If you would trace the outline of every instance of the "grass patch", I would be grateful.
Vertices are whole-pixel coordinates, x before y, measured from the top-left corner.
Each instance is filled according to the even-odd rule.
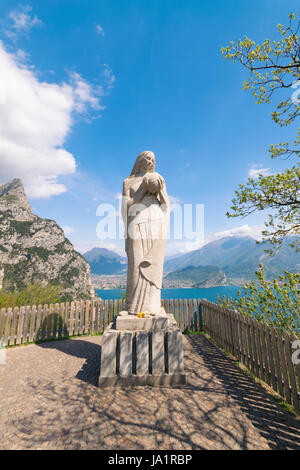
[[[61,302],[62,292],[62,285],[54,285],[56,286],[50,284],[44,287],[42,285],[39,281],[37,283],[28,285],[25,289],[15,292],[8,292],[2,289],[0,291],[0,308],[4,308],[21,306],[28,305],[42,305],[52,303],[57,303]]]

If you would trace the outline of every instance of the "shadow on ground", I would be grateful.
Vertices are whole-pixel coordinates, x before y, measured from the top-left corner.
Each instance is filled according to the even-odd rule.
[[[102,389],[96,386],[99,373],[100,353],[100,338],[94,337],[38,344],[48,362],[43,375],[38,373],[29,379],[22,393],[27,397],[23,413],[17,415],[8,423],[14,431],[14,439],[19,435],[18,448],[81,449],[178,449],[300,449],[300,423],[277,405],[261,388],[246,375],[227,357],[204,337],[185,336],[185,365],[188,381],[186,387],[176,388],[138,387],[125,389]]]
[[[197,355],[202,358],[205,365],[220,382],[229,395],[237,404],[260,433],[267,441],[271,449],[284,449],[288,447],[292,447],[300,449],[300,420],[296,419],[289,414],[268,395],[261,386],[245,373],[230,359],[218,348],[206,338],[202,336],[197,338],[191,335],[188,339]]]
[[[38,343],[38,346],[44,349],[56,349],[56,350],[75,357],[85,359],[84,364],[74,377],[87,383],[98,387],[98,382],[100,371],[101,349],[100,344],[85,341],[86,340],[75,339],[61,340],[51,341],[53,342]],[[100,337],[98,342],[100,343]]]

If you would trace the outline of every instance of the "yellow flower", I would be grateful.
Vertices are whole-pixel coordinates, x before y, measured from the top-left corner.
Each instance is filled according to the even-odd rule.
[[[144,315],[143,312],[140,312],[138,315],[139,318],[143,318]]]

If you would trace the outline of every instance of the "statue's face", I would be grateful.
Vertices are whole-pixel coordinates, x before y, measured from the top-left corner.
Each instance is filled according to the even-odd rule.
[[[153,172],[155,169],[155,158],[151,155],[145,155],[143,159],[143,169],[147,172]]]

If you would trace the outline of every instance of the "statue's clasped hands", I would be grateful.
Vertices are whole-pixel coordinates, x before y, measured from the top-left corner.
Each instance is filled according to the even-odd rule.
[[[163,179],[162,178],[158,173],[154,172],[149,172],[151,173],[146,173],[144,177],[143,176],[142,185],[143,189],[147,192],[149,192],[152,194],[157,194],[161,191],[163,183]]]

